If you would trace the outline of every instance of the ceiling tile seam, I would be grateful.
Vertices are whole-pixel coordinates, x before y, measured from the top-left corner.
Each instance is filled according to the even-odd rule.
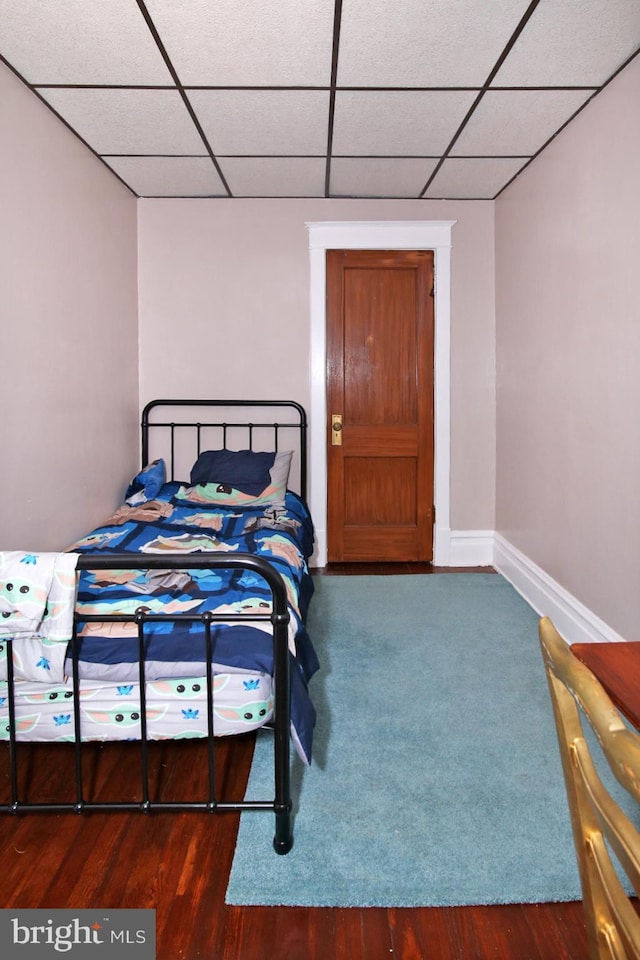
[[[330,84],[210,84],[206,85],[186,84],[184,86],[185,91],[207,92],[208,91],[271,91],[312,92],[316,91],[321,92],[326,92],[331,89]]]
[[[335,0],[332,42],[332,55],[329,100],[329,108],[327,128],[327,145],[325,163],[325,170],[324,193],[325,198],[330,197],[330,186],[332,150],[335,114],[335,103],[339,49],[342,11],[342,0]]]
[[[144,0],[136,0],[139,9],[143,17],[163,59],[175,83],[176,87],[217,172],[220,179],[229,197],[233,196],[232,192],[219,165],[214,152],[207,138],[189,99],[181,83],[178,75],[152,19],[146,7]]]
[[[60,89],[112,90],[163,90],[176,91],[177,87],[172,84],[123,84],[111,83],[107,84],[77,83],[58,83],[34,82],[28,85],[33,89],[45,89],[49,90]]]
[[[415,93],[482,92],[485,88],[477,86],[355,86],[305,85],[210,85],[206,86],[166,84],[109,84],[28,82],[20,77],[31,89],[50,90],[62,89],[69,90],[117,90],[162,91],[209,92],[331,92],[334,88],[336,93],[341,92],[377,93]],[[609,78],[603,85],[591,84],[491,86],[489,92],[526,92],[530,91],[547,92],[592,90],[597,92],[613,78]],[[628,64],[627,60],[616,72]],[[638,50],[630,59],[637,56]]]
[[[432,86],[426,85],[417,86],[349,85],[340,85],[336,87],[337,92],[481,92],[485,89],[485,85],[450,85],[444,86],[436,85]],[[490,90],[515,91],[525,91],[532,90],[547,91],[580,90],[599,89],[598,84],[565,84],[549,85],[533,84],[531,85],[502,85],[491,86]]]
[[[541,0],[532,0],[495,64],[488,76],[481,90],[466,114],[449,144],[447,146],[434,170],[420,193],[418,198],[424,198],[429,187],[434,180],[465,127],[478,106],[494,78],[529,21],[539,4]]]
[[[117,158],[121,157],[138,158],[142,159],[147,158],[156,158],[179,159],[189,158],[208,159],[209,155],[206,153],[199,154],[189,153],[180,154],[170,153],[112,153],[104,151],[99,155],[105,158]]]
[[[145,193],[137,195],[137,199],[217,199],[221,200],[238,199],[237,197],[230,198],[225,195],[208,193],[170,194]],[[390,200],[419,199],[423,202],[428,202],[431,198],[412,198],[404,197],[393,194],[346,194],[334,193],[325,199],[353,199]],[[474,202],[492,202],[495,198],[491,196],[460,196],[455,195],[439,197],[436,199],[443,200]],[[242,194],[242,199],[267,199],[272,200],[285,199],[292,199],[292,193],[284,194],[270,194],[267,198],[262,194]],[[320,199],[320,194],[306,193],[304,194],[295,194],[295,199]]]
[[[404,154],[400,155],[384,154],[332,154],[332,160],[353,160],[357,161],[368,160],[402,161],[407,160],[438,160],[442,154],[430,155],[412,155]],[[246,154],[232,153],[216,155],[219,161],[227,159],[287,159],[291,160],[320,159],[326,159],[325,154]],[[112,153],[105,152],[95,155],[105,158],[128,158],[149,159],[153,158],[174,159],[209,159],[209,155],[189,153],[182,154],[152,153]],[[532,154],[492,154],[461,155],[451,154],[446,159],[468,161],[505,159],[524,160],[534,159]]]
[[[600,88],[598,84],[575,84],[553,85],[543,85],[538,84],[534,85],[496,85],[490,87],[489,92],[527,92],[532,91],[543,92],[566,91],[576,91],[589,90],[598,91]]]

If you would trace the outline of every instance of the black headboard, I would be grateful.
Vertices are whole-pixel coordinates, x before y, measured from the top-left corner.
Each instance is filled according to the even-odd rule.
[[[273,451],[294,450],[290,480],[290,486],[305,500],[307,495],[307,419],[305,409],[295,401],[261,400],[223,400],[159,399],[148,402],[141,413],[141,448],[142,466],[161,455],[166,461],[168,479],[188,480],[190,467],[203,450],[228,448]],[[294,483],[297,474],[300,483]]]

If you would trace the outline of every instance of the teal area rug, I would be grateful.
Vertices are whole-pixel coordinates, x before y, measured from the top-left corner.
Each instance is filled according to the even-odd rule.
[[[537,615],[500,575],[451,573],[439,575],[318,577],[308,625],[320,658],[321,670],[310,684],[318,715],[312,768],[293,760],[293,781],[296,804],[294,848],[282,858],[272,850],[273,817],[253,811],[243,813],[226,899],[228,904],[334,906],[431,906],[566,901],[581,897],[552,712],[537,637]],[[259,734],[247,795],[254,798],[272,793],[271,735]]]

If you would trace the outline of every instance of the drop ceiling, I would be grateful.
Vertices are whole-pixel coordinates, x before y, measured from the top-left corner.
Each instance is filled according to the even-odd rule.
[[[494,199],[640,50],[640,0],[137,0],[0,0],[0,58],[137,196],[145,197],[334,197],[432,199]]]

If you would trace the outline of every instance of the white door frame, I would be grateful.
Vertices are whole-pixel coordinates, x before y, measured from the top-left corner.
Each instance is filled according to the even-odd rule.
[[[435,290],[434,395],[434,500],[436,511],[434,534],[434,565],[446,566],[450,564],[451,543],[449,482],[450,476],[450,288],[451,232],[456,221],[387,221],[351,222],[308,222],[310,261],[310,317],[311,321],[310,364],[311,399],[309,440],[310,454],[310,488],[309,504],[315,525],[316,547],[312,562],[316,566],[325,566],[327,553],[326,531],[327,519],[326,401],[326,249],[425,249],[434,251]]]

